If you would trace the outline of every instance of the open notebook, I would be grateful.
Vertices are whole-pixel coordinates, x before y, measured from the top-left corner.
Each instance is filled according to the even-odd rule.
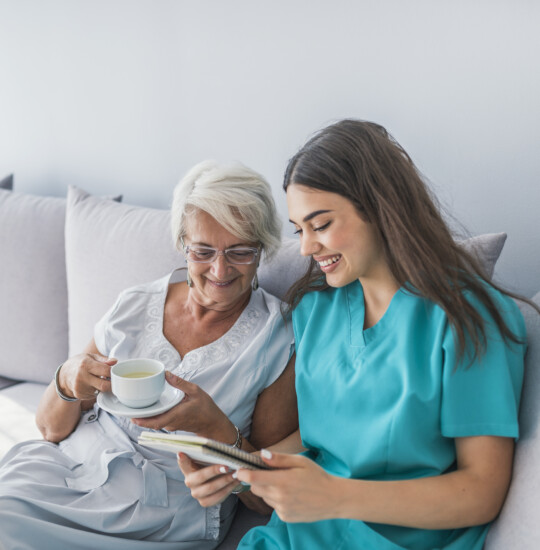
[[[196,436],[168,433],[162,433],[145,431],[138,438],[139,444],[174,453],[183,452],[195,461],[204,464],[222,464],[234,470],[241,468],[254,469],[271,469],[268,465],[264,463],[260,457],[218,441]]]

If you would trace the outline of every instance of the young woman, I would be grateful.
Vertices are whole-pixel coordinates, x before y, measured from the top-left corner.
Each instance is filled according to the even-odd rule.
[[[239,548],[315,548],[392,550],[401,549],[481,550],[489,522],[496,517],[504,501],[511,475],[525,348],[525,327],[520,312],[508,294],[487,279],[477,261],[457,245],[408,154],[380,125],[346,119],[327,128],[310,140],[289,163],[284,182],[291,221],[300,236],[302,254],[312,258],[310,271],[289,293],[296,349],[296,384],[299,412],[299,431],[261,454],[276,471],[241,471],[217,479],[211,467],[199,470],[183,455],[179,460],[193,494],[205,506],[220,501],[240,480],[276,511],[268,525],[247,533]]]

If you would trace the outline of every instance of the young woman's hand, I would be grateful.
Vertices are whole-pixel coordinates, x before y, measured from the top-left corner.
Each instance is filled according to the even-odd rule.
[[[263,450],[260,455],[267,464],[278,469],[269,471],[261,470],[257,471],[242,469],[235,474],[237,480],[247,483],[251,486],[252,493],[262,498],[278,515],[284,522],[309,522],[331,518],[335,509],[334,501],[338,501],[340,496],[335,486],[336,477],[330,475],[311,460],[303,456],[279,453],[272,453],[267,450]]]
[[[181,402],[162,414],[147,418],[131,419],[134,423],[142,427],[156,430],[165,429],[169,431],[182,430],[230,444],[234,444],[237,436],[236,429],[232,423],[209,395],[196,384],[186,381],[168,371],[166,371],[166,380],[170,385],[183,391],[185,395]]]

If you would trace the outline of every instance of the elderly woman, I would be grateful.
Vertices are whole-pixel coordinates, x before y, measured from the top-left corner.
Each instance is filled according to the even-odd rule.
[[[282,320],[279,300],[258,287],[257,268],[263,251],[270,258],[280,244],[280,228],[269,186],[261,176],[241,164],[221,166],[209,160],[194,167],[176,187],[172,209],[173,239],[186,258],[188,267],[156,281],[126,290],[95,327],[94,338],[81,355],[67,359],[46,391],[38,409],[37,423],[46,441],[32,441],[15,446],[0,464],[0,546],[7,548],[29,548],[128,549],[208,549],[216,547],[228,531],[235,510],[236,496],[208,509],[192,498],[177,464],[175,455],[139,446],[136,439],[143,430],[187,431],[251,451],[278,442],[297,428],[292,328]],[[134,419],[99,408],[98,392],[111,392],[110,369],[119,358],[144,357],[159,359],[167,368],[167,382],[185,393],[183,400],[157,416]],[[251,493],[240,495],[250,505]]]

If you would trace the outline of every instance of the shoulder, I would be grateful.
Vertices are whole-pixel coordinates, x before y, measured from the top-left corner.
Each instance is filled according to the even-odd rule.
[[[166,291],[170,277],[170,275],[169,275],[153,281],[135,285],[124,290],[120,293],[112,309],[114,313],[137,310],[139,308],[144,308],[153,297],[162,296]]]
[[[284,338],[287,342],[292,339],[292,328],[291,323],[285,320],[283,307],[284,303],[279,299],[263,289],[259,288],[253,292],[248,307],[248,316],[253,318],[262,333],[266,335],[267,340],[279,340]]]
[[[314,323],[318,326],[320,324],[318,320],[323,318],[328,321],[332,318],[336,317],[340,318],[344,315],[348,315],[348,287],[337,288],[329,287],[320,291],[312,291],[305,294],[292,312],[292,320],[296,339],[300,340],[307,326]]]
[[[122,291],[119,295],[119,299],[127,299],[161,293],[166,287],[168,283],[170,277],[169,275],[156,280],[136,285],[128,288]]]
[[[511,297],[498,290],[488,283],[483,281],[482,286],[491,300],[494,306],[501,315],[505,323],[514,334],[519,337],[525,337],[526,333],[526,329],[524,319],[516,301]],[[496,327],[495,321],[487,306],[479,295],[467,289],[464,293],[467,300],[472,304],[482,317],[489,331],[495,331],[498,335],[499,331]]]
[[[261,288],[256,289],[258,290],[253,291],[251,296],[250,305],[265,315],[272,317],[277,315],[281,315],[283,305],[284,305],[282,301],[273,295]]]
[[[497,289],[487,282],[480,280],[481,288],[485,291],[485,295],[492,303],[494,307],[503,317],[511,329],[524,327],[523,318],[519,308],[515,300]],[[415,292],[413,288],[408,289],[405,287],[399,290],[407,297],[408,310],[412,314],[417,316],[421,312],[432,320],[441,322],[442,323],[447,322],[447,315],[441,306],[430,299],[426,298]],[[494,323],[493,315],[491,314],[483,297],[477,292],[470,289],[466,289],[462,291],[464,299],[471,304],[481,316],[486,324]],[[521,333],[520,329],[517,334]]]
[[[302,312],[303,311],[307,311],[321,307],[326,307],[337,302],[346,297],[350,288],[351,288],[357,283],[353,283],[344,287],[337,288],[333,287],[328,287],[323,290],[317,291],[311,291],[305,294],[294,311]]]

